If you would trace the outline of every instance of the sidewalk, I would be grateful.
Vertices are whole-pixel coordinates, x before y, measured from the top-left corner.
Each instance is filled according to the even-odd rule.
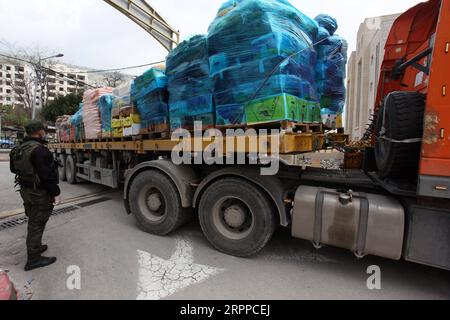
[[[0,162],[7,161],[9,161],[9,154],[11,150],[0,149]]]

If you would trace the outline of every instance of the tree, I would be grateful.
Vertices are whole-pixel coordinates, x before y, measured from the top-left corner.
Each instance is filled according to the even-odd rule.
[[[5,106],[0,106],[0,110],[3,114],[2,119],[2,124],[4,125],[16,127],[22,127],[31,120],[31,110],[27,109],[23,106],[19,107],[18,106],[14,107],[9,105],[3,105]]]
[[[114,88],[118,87],[125,80],[123,74],[122,74],[118,72],[112,72],[114,73],[109,73],[105,74],[103,79],[106,86]]]
[[[41,111],[41,115],[44,120],[54,123],[59,116],[68,115],[72,115],[76,113],[79,109],[79,105],[82,101],[82,97],[83,97],[81,93],[77,94],[70,94],[66,96],[57,96],[54,101],[50,101],[44,105]]]

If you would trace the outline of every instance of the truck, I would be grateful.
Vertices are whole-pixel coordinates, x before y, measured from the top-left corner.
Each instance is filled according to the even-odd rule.
[[[197,215],[204,235],[215,248],[229,255],[247,257],[258,253],[265,247],[278,227],[290,228],[293,237],[309,241],[318,249],[325,245],[351,250],[359,259],[369,254],[395,260],[404,260],[450,270],[450,102],[447,87],[450,81],[450,0],[429,0],[406,11],[395,22],[388,38],[378,88],[375,118],[366,135],[365,147],[357,149],[345,145],[345,134],[328,134],[305,125],[294,125],[272,134],[236,135],[224,140],[201,134],[191,137],[174,138],[146,136],[117,139],[106,139],[50,144],[49,148],[63,165],[60,169],[60,178],[71,184],[87,181],[115,188],[123,187],[124,210],[135,217],[140,228],[153,235],[166,236]],[[293,166],[281,159],[283,155],[301,154],[322,149],[325,144],[330,144],[351,155],[356,152],[364,155],[360,169],[331,170]],[[141,7],[126,6],[124,1],[107,1],[134,21],[146,12],[154,25],[165,30],[156,32],[152,25],[144,27],[154,36],[160,36],[168,49],[179,35],[151,7],[146,11],[142,0],[130,3],[141,3]],[[180,146],[188,147],[187,159],[193,159],[212,145],[222,148],[216,159],[236,160],[240,156],[247,160],[245,164],[225,161],[210,164],[200,161],[179,163],[173,159],[186,156]],[[261,173],[277,160],[278,169],[273,175]],[[138,19],[142,28],[144,19]]]

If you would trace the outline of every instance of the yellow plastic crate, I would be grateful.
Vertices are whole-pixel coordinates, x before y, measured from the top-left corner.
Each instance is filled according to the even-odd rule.
[[[121,127],[117,128],[114,128],[112,134],[114,139],[115,138],[122,138],[123,136],[123,128]]]
[[[139,124],[141,123],[141,119],[139,115],[140,114],[133,114],[127,117],[121,117],[121,125],[124,127],[130,127],[134,125],[135,124]]]
[[[122,124],[121,119],[112,119],[111,122],[111,126],[114,130],[114,128],[118,128],[122,127]]]

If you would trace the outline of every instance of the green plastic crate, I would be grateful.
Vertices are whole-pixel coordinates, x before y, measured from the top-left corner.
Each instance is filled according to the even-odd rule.
[[[286,120],[293,121],[299,121],[299,117],[298,98],[287,94],[280,94],[282,95],[273,96],[252,101],[245,107],[245,111],[248,125],[249,124],[268,123]]]
[[[321,118],[321,111],[320,104],[316,102],[312,101],[304,100],[299,99],[301,100],[299,108],[300,108],[301,119],[300,122],[305,123],[320,123],[322,119]]]

